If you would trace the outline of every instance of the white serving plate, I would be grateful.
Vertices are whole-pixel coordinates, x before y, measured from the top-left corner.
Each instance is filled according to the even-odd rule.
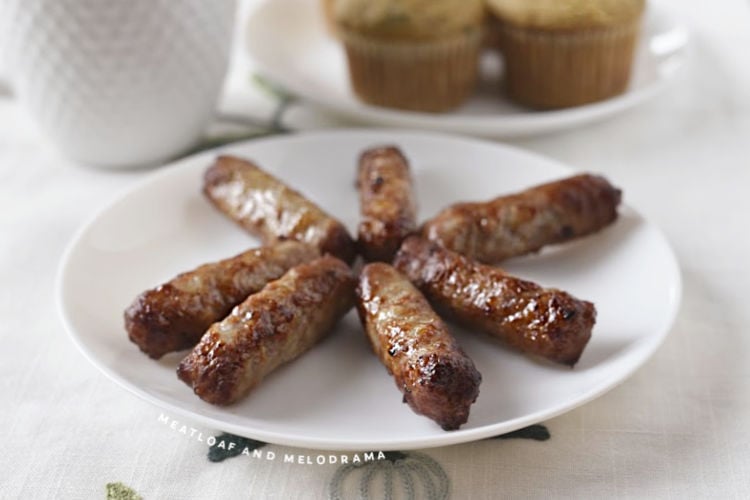
[[[479,398],[472,408],[469,421],[458,431],[447,432],[405,406],[391,377],[371,352],[355,313],[351,312],[323,342],[297,360],[272,374],[242,402],[228,407],[216,407],[202,401],[174,375],[183,353],[173,353],[156,362],[145,356],[128,339],[123,327],[122,312],[137,294],[200,264],[238,253],[259,243],[217,212],[201,194],[202,173],[218,152],[250,157],[340,218],[353,231],[358,220],[358,195],[353,186],[357,156],[367,147],[387,143],[398,144],[410,159],[417,188],[421,219],[432,215],[447,204],[460,200],[482,200],[571,174],[573,170],[554,161],[503,145],[433,133],[375,130],[325,132],[275,137],[237,144],[189,157],[152,175],[99,212],[76,235],[62,261],[58,279],[58,302],[67,330],[88,359],[119,385],[168,411],[206,425],[267,442],[319,449],[354,450],[413,449],[467,442],[508,432],[552,417],[590,401],[623,381],[650,357],[666,336],[677,312],[681,291],[680,273],[672,251],[658,229],[630,207],[623,207],[617,223],[597,234],[527,257],[506,262],[506,270],[544,285],[558,287],[596,303],[599,317],[591,340],[575,369],[536,362],[506,348],[488,337],[453,327],[457,338],[483,375]]]

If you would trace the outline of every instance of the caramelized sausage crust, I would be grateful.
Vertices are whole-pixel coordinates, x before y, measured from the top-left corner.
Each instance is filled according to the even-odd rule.
[[[192,351],[181,363],[178,369],[178,377],[189,385],[201,399],[216,405],[226,405],[236,402],[262,381],[265,376],[280,366],[300,356],[331,331],[336,322],[353,307],[356,281],[349,267],[342,261],[331,256],[325,256],[310,262],[296,266],[279,279],[270,283],[233,309],[230,315],[220,322],[213,324]]]
[[[375,353],[393,377],[406,402],[416,413],[427,416],[438,423],[445,430],[457,429],[468,420],[470,406],[478,396],[481,376],[470,359],[459,346],[422,294],[402,275],[390,265],[382,263],[373,263],[363,267],[357,289],[357,308],[367,336]]]
[[[613,186],[603,177],[589,174],[583,174],[561,180],[537,186],[513,195],[504,196],[482,203],[458,203],[442,211],[423,225],[422,232],[424,237],[452,250],[479,261],[487,263],[495,263],[508,258],[535,252],[545,246],[584,236],[598,231],[615,221],[617,217],[617,208],[621,200],[621,191]]]
[[[124,313],[125,327],[131,341],[152,358],[157,359],[167,353],[193,347],[212,323],[220,320],[249,295],[262,289],[267,283],[280,277],[293,266],[319,257],[318,249],[294,240],[267,247],[249,250],[234,257],[203,265],[191,271],[183,273],[166,283],[140,294]]]
[[[264,244],[290,239],[306,242],[319,248],[322,253],[329,253],[351,264],[355,256],[355,244],[343,224],[325,212],[321,208],[298,192],[249,161],[231,156],[219,156],[205,173],[203,190],[208,199],[221,211],[250,233],[261,238]]]
[[[399,149],[391,146],[368,149],[360,156],[357,183],[360,195],[362,219],[358,227],[358,243],[360,252],[366,260],[390,262],[395,254],[404,238],[416,230],[416,200],[408,162]]]
[[[485,332],[526,353],[555,362],[573,366],[579,359],[590,337],[596,318],[596,310],[592,303],[578,299],[560,290],[542,287],[534,283],[511,276],[497,268],[481,264],[418,237],[409,237],[403,244],[394,261],[394,266],[407,276],[424,294],[440,313],[473,329]]]

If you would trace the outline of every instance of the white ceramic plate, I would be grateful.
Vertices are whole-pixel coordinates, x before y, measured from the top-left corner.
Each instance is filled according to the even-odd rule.
[[[123,328],[122,311],[140,292],[204,262],[220,259],[257,245],[255,240],[217,212],[201,195],[202,173],[217,153],[208,152],[186,159],[153,175],[100,212],[76,236],[62,262],[58,281],[60,309],[68,330],[87,358],[118,384],[170,412],[230,432],[273,443],[321,449],[356,450],[411,449],[459,443],[501,434],[555,416],[597,397],[625,379],[650,356],[666,336],[678,307],[681,287],[680,274],[672,251],[658,230],[627,206],[616,224],[598,234],[530,257],[507,262],[508,270],[548,286],[557,286],[596,303],[599,317],[591,341],[575,369],[542,364],[508,350],[488,337],[454,328],[456,336],[483,375],[480,395],[467,422],[459,431],[446,432],[430,420],[412,413],[383,367],[372,354],[354,312],[350,313],[327,339],[293,363],[278,370],[238,405],[222,408],[202,402],[174,373],[182,354],[171,354],[157,362],[146,357],[129,341]],[[356,159],[363,148],[384,143],[397,143],[412,162],[422,219],[457,200],[484,199],[571,174],[571,170],[551,160],[502,145],[430,133],[361,130],[325,132],[269,138],[225,147],[219,151],[249,157],[307,195],[355,230],[358,217],[358,197],[353,185]]]
[[[339,43],[327,32],[317,0],[266,0],[251,14],[247,27],[247,45],[250,56],[261,72],[296,94],[319,106],[360,122],[380,125],[438,130],[493,137],[523,136],[565,129],[601,119],[627,109],[656,94],[684,64],[688,33],[686,27],[656,1],[647,12],[644,33],[638,48],[631,85],[625,94],[602,102],[558,111],[535,112],[514,105],[502,97],[499,90],[500,64],[498,58],[488,54],[482,61],[482,80],[476,93],[464,106],[452,113],[434,114],[401,111],[364,104],[356,98],[350,87],[344,52]]]

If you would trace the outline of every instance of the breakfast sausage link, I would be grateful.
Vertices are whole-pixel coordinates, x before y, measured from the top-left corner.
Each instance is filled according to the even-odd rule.
[[[367,150],[360,156],[357,183],[360,195],[362,219],[358,227],[358,242],[360,252],[366,260],[390,262],[398,249],[403,239],[416,230],[416,201],[408,163],[399,149],[395,147],[379,147]]]
[[[189,385],[201,399],[216,405],[228,405],[241,399],[267,375],[281,365],[300,356],[331,331],[336,322],[353,307],[356,281],[349,267],[342,261],[331,256],[325,256],[295,267],[279,279],[270,283],[258,293],[250,296],[235,308],[227,318],[212,325],[195,348],[181,363],[178,369],[178,377]]]
[[[288,241],[273,246],[249,250],[234,257],[203,265],[191,271],[183,273],[166,283],[140,294],[124,313],[125,327],[130,339],[145,353],[156,360],[168,352],[190,348],[196,344],[211,324],[225,317],[232,308],[251,294],[261,290],[268,282],[280,277],[293,266],[316,258],[320,255],[315,247],[294,241]]]
[[[577,362],[590,337],[596,318],[596,310],[592,303],[578,299],[561,290],[544,288],[534,283],[511,276],[497,268],[481,264],[418,237],[409,237],[403,244],[394,261],[394,266],[407,276],[424,294],[440,313],[469,327],[489,334],[526,353],[571,366]]]
[[[445,430],[457,429],[468,420],[470,406],[478,396],[481,377],[470,358],[464,353],[422,294],[402,275],[390,265],[381,262],[365,265],[361,273],[357,290],[357,307],[361,320],[374,352],[392,375],[406,402],[418,414],[425,415],[438,423]]]
[[[218,209],[250,233],[259,237],[266,244],[288,239],[302,241],[318,247],[322,253],[329,253],[351,263],[355,256],[355,244],[346,229],[342,224],[300,193],[249,161],[231,156],[219,156],[204,174],[204,193]]]
[[[617,208],[621,200],[621,191],[613,186],[603,177],[587,174],[583,174],[561,180],[537,186],[516,194],[500,197],[484,203],[461,203],[450,206],[425,224],[422,229],[423,236],[465,256],[487,263],[494,263],[512,257],[535,252],[547,245],[558,243],[597,232],[617,219]]]

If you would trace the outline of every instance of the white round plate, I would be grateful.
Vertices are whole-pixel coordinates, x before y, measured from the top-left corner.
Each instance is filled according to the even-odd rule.
[[[458,431],[446,432],[429,419],[415,414],[403,402],[393,381],[371,351],[354,311],[350,313],[320,345],[272,374],[244,400],[231,407],[216,407],[202,401],[176,377],[175,368],[186,352],[169,354],[159,361],[150,360],[129,341],[123,327],[123,310],[140,293],[200,264],[236,254],[259,243],[215,210],[201,194],[202,173],[219,151],[251,158],[341,219],[354,232],[358,219],[358,195],[353,185],[357,158],[366,147],[388,143],[399,145],[411,161],[423,220],[457,200],[482,200],[572,174],[570,169],[548,159],[499,144],[429,133],[365,130],[324,132],[275,137],[232,145],[185,159],[153,175],[102,210],[76,236],[62,262],[57,286],[61,313],[69,332],[88,359],[118,384],[164,409],[216,428],[268,442],[319,449],[356,450],[414,449],[470,441],[505,433],[560,414],[597,397],[625,379],[653,353],[666,336],[677,310],[682,286],[678,266],[667,242],[656,228],[631,208],[623,207],[618,222],[598,234],[524,258],[507,261],[507,270],[544,285],[558,287],[596,303],[598,318],[591,341],[574,369],[535,362],[478,333],[451,328],[483,376],[479,398],[472,407],[469,421]]]
[[[656,94],[684,64],[689,31],[657,1],[651,2],[645,18],[644,34],[638,47],[631,84],[623,95],[593,104],[556,111],[532,111],[514,105],[502,97],[500,90],[500,62],[490,53],[482,59],[482,79],[474,96],[456,112],[440,114],[401,111],[368,105],[357,99],[351,90],[343,47],[327,32],[318,0],[266,0],[253,11],[247,24],[247,46],[250,57],[260,71],[293,93],[317,105],[351,119],[370,124],[436,130],[491,137],[523,136],[561,130],[598,120],[627,109]]]

